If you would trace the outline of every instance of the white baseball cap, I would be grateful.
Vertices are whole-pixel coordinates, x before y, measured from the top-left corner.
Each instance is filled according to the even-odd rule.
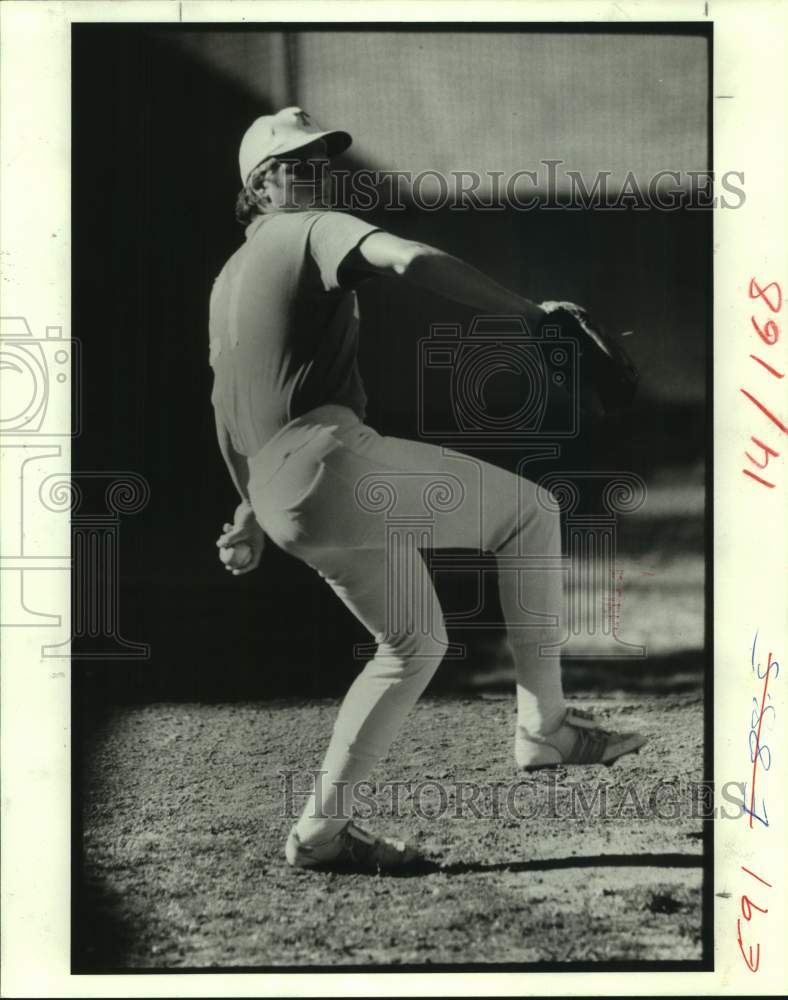
[[[334,156],[351,146],[352,138],[347,132],[335,130],[324,131],[311,120],[309,115],[298,107],[288,107],[274,114],[257,118],[242,137],[239,153],[239,164],[242,183],[246,183],[252,171],[266,158],[293,152],[322,138],[326,141],[328,156]]]

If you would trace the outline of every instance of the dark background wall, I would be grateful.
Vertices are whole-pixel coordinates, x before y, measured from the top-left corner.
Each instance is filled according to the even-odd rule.
[[[315,64],[319,39],[314,31],[300,46],[301,63],[280,33],[222,31],[221,36],[157,27],[77,25],[73,34],[73,336],[83,341],[83,433],[74,443],[73,470],[132,470],[145,476],[152,490],[148,508],[124,522],[122,531],[120,617],[125,636],[152,644],[151,662],[89,667],[92,683],[110,692],[143,697],[258,696],[289,691],[307,695],[341,690],[356,670],[349,648],[367,636],[310,570],[272,548],[257,574],[231,580],[217,561],[214,539],[237,501],[215,444],[207,340],[207,302],[212,280],[244,235],[232,216],[238,185],[236,150],[250,120],[287,103],[301,103],[329,125],[346,127],[342,106],[314,109],[305,98],[320,99],[319,74],[336,90],[344,79],[336,41],[327,36],[322,63]],[[626,343],[644,376],[637,405],[623,424],[587,424],[580,438],[564,450],[558,467],[612,467],[637,471],[648,479],[657,469],[703,481],[711,219],[710,212],[424,211],[369,215],[395,233],[437,244],[535,300],[565,298],[582,303],[611,330],[635,330]],[[468,312],[420,291],[404,294],[395,281],[380,280],[362,289],[362,368],[370,397],[369,422],[383,433],[416,437],[419,342],[434,321],[470,321]],[[639,52],[672,52],[668,94],[645,82],[634,98],[663,108],[648,130],[649,156],[639,147],[638,168],[702,169],[705,93],[697,91],[698,58],[705,59],[705,39],[678,34],[678,50],[659,39]],[[501,94],[499,79],[471,73],[457,102],[510,106],[528,92],[532,116],[562,108],[533,96],[539,73],[525,81],[526,59]],[[594,121],[592,75],[605,53],[580,39],[576,50],[590,60],[572,84],[575,93],[589,86],[584,122],[590,136],[618,129],[603,102]],[[415,105],[393,95],[389,107],[401,134]],[[441,121],[441,104],[419,105],[415,128]],[[682,108],[691,90],[696,111],[690,142]],[[678,150],[685,162],[659,162],[659,127],[668,152]],[[462,137],[442,126],[435,156]],[[379,72],[393,81],[399,73],[396,50]],[[249,86],[249,79],[268,81],[269,97]],[[506,153],[516,165],[518,144],[509,138]],[[575,147],[593,151],[605,146],[575,139]],[[543,134],[538,155],[554,155]],[[452,48],[441,42],[436,55],[450,59]],[[517,455],[504,453],[495,460],[513,466]],[[384,157],[373,166],[407,168]],[[626,161],[626,147],[619,144],[615,167]],[[637,107],[630,106],[620,121],[636,120]],[[373,104],[375,127],[380,132],[380,108]],[[678,86],[685,70],[690,87]],[[658,60],[648,73],[663,72]]]

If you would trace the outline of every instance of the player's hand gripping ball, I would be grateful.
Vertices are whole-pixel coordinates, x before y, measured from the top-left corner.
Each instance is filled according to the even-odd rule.
[[[259,564],[264,546],[265,536],[248,503],[241,503],[236,511],[233,524],[223,523],[222,532],[216,542],[219,558],[226,571],[235,576],[243,575],[255,569]]]
[[[253,557],[253,552],[251,546],[244,542],[239,542],[232,546],[219,548],[219,555],[221,562],[230,569],[243,569],[250,563]]]

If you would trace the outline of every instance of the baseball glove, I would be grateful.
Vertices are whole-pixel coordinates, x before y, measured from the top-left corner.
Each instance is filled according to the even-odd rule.
[[[548,313],[542,326],[560,326],[562,334],[577,338],[581,359],[581,375],[586,378],[590,377],[593,386],[606,413],[616,412],[630,405],[634,397],[639,379],[639,372],[619,342],[606,334],[594,323],[583,308],[571,302],[542,302],[539,307]]]

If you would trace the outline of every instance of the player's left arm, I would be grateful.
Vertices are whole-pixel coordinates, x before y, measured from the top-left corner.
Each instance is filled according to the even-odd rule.
[[[231,478],[241,498],[234,515],[233,524],[225,523],[216,544],[218,548],[231,548],[241,542],[248,544],[252,551],[252,558],[247,564],[240,568],[227,567],[236,575],[242,575],[255,569],[259,564],[264,546],[265,535],[256,518],[249,497],[249,471],[247,459],[234,450],[228,430],[217,413],[215,413],[218,445]]]
[[[537,304],[504,287],[466,262],[432,246],[398,237],[379,229],[367,235],[343,261],[338,274],[359,273],[392,275],[490,315],[522,315],[531,333],[538,333],[548,318],[577,339],[584,360],[583,371],[587,372],[605,411],[619,410],[631,403],[639,378],[637,370],[621,344],[605,334],[584,309],[570,302],[545,302]]]
[[[534,302],[503,286],[468,263],[434,246],[396,236],[386,231],[378,230],[367,235],[344,260],[340,269],[340,276],[349,276],[361,273],[394,276],[487,314],[521,315],[532,330],[537,330],[547,314]]]

